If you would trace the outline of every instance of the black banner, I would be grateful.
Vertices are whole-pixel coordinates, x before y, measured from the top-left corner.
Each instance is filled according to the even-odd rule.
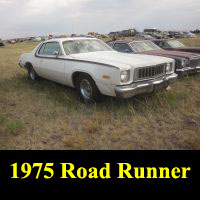
[[[200,176],[199,170],[200,168],[199,159],[200,155],[200,151],[0,151],[1,162],[0,169],[1,183],[10,185],[21,184],[91,184],[108,184],[112,183],[117,184],[186,184],[193,185],[199,180]]]

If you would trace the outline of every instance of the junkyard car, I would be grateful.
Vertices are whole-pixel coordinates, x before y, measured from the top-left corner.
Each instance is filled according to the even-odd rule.
[[[177,51],[189,52],[193,53],[200,54],[200,47],[188,47],[183,44],[180,41],[172,39],[165,40],[167,39],[162,39],[160,40],[153,40],[153,42],[161,48],[163,49]]]
[[[34,82],[39,76],[68,86],[76,88],[82,100],[87,101],[97,101],[101,99],[102,95],[106,95],[115,97],[128,98],[132,97],[138,94],[149,93],[161,88],[165,88],[176,80],[177,76],[174,72],[174,60],[167,58],[142,55],[130,55],[117,52],[101,40],[89,38],[65,38],[61,39],[54,39],[43,42],[36,47],[31,53],[22,54],[19,61],[19,65],[27,70],[29,76]]]
[[[6,46],[5,45],[4,43],[1,39],[1,37],[0,40],[0,47]]]
[[[150,35],[139,33],[137,35],[136,33],[135,39],[140,40],[153,40],[154,38]]]
[[[200,56],[197,54],[186,52],[174,51],[170,51],[162,49],[151,41],[146,41],[148,40],[142,41],[134,41],[130,40],[132,41],[116,41],[108,44],[111,46],[111,47],[120,52],[124,52],[128,53],[139,54],[153,55],[166,57],[175,59],[175,70],[177,74],[183,75],[192,73],[196,73],[200,72]]]

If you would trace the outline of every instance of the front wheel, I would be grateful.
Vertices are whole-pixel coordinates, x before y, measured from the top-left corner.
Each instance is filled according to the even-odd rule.
[[[77,79],[76,83],[76,87],[78,94],[83,102],[86,103],[91,103],[98,102],[102,100],[102,95],[98,89],[94,81],[89,75],[85,74],[81,74]]]
[[[29,78],[33,81],[37,80],[39,78],[37,74],[31,65],[28,69],[28,74]]]

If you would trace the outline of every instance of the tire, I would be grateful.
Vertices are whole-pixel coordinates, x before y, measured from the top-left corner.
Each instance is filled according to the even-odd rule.
[[[31,65],[30,67],[29,65],[28,70],[28,74],[29,78],[33,81],[35,81],[39,79],[39,77]]]
[[[93,79],[87,74],[80,74],[76,81],[76,87],[78,95],[79,96],[81,101],[85,103],[93,103],[102,101],[102,97],[103,97],[96,85]]]

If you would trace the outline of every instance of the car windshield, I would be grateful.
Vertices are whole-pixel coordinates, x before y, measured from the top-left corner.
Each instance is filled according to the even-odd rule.
[[[184,47],[184,45],[180,42],[176,40],[171,40],[166,42],[171,46],[169,47],[175,48]]]
[[[89,40],[85,39],[87,40],[75,40],[65,41],[63,44],[64,49],[66,54],[76,54],[92,52],[103,51],[113,51],[111,47],[110,47],[106,44],[103,42],[99,40]]]
[[[153,43],[154,42],[148,41],[139,41],[135,42],[131,42],[130,44],[134,52],[140,53],[142,52],[154,50],[158,50],[162,49]]]

